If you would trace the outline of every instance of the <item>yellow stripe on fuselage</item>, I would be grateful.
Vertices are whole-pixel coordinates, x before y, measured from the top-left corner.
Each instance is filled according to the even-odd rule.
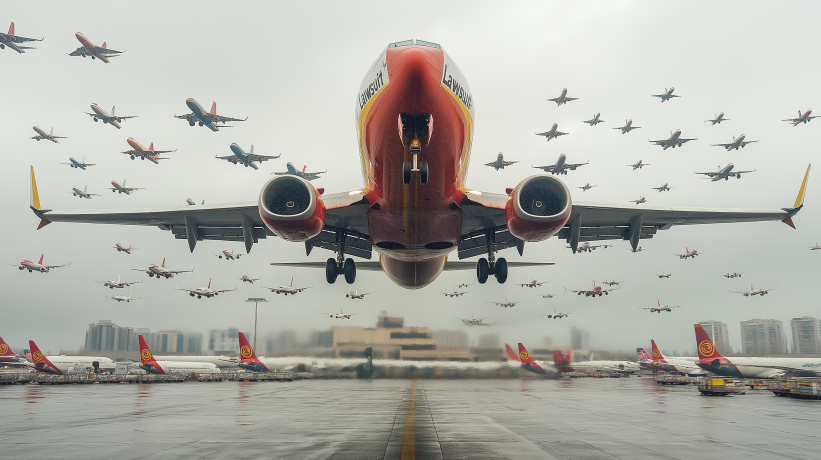
[[[371,190],[372,170],[371,163],[368,157],[367,147],[364,140],[364,124],[367,119],[368,114],[374,103],[381,94],[381,92],[391,83],[389,81],[379,89],[370,99],[362,110],[357,123],[357,134],[359,145],[361,163],[363,179],[364,183],[363,194],[367,194]]]

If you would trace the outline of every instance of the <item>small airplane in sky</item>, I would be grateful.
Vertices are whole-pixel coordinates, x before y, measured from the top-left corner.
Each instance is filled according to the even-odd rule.
[[[157,279],[163,277],[167,279],[172,278],[177,274],[193,272],[195,270],[179,270],[173,271],[165,268],[166,259],[164,257],[162,265],[151,264],[147,270],[137,269],[131,268],[131,270],[138,271],[142,271],[146,273],[150,277],[157,277]]]
[[[121,289],[125,287],[129,287],[134,284],[138,284],[142,281],[132,282],[122,282],[120,279],[120,275],[118,275],[118,279],[116,281],[112,280],[105,281],[101,282],[94,279],[94,283],[95,282],[105,285],[103,286],[112,289]]]
[[[82,198],[91,199],[93,195],[94,196],[101,196],[98,194],[92,193],[88,193],[87,190],[87,186],[85,186],[83,190],[79,190],[78,188],[74,187],[72,188],[72,192],[73,196],[76,196]]]
[[[551,298],[555,297],[551,294],[546,294],[541,297],[545,298]]]
[[[192,206],[197,204],[192,200],[193,199],[187,198],[186,201],[187,204]],[[201,204],[204,205],[205,199],[204,201],[203,199]]]
[[[632,126],[633,121],[630,119],[625,121],[625,125],[621,127],[616,127],[611,129],[614,129],[621,130],[621,134],[625,134],[630,132],[631,130],[636,129],[640,129],[641,127],[636,126]]]
[[[281,286],[277,288],[263,287],[264,289],[268,289],[272,292],[278,294],[283,293],[286,297],[288,294],[295,295],[311,287],[297,288],[293,287],[293,283],[294,277],[291,277],[291,282],[289,286]]]
[[[85,156],[82,161],[82,162],[76,160],[72,157],[70,157],[68,163],[60,163],[63,164],[68,165],[72,168],[78,168],[84,170],[88,167],[96,165],[94,164],[85,163]]]
[[[18,264],[9,264],[7,265],[18,267],[19,270],[27,270],[30,272],[37,271],[43,273],[48,273],[52,269],[68,266],[71,264],[57,265],[43,265],[44,255],[41,255],[40,259],[36,263],[27,259],[22,261]]]
[[[685,143],[690,141],[697,140],[697,138],[681,138],[681,130],[677,130],[671,133],[670,137],[668,139],[660,140],[648,141],[656,145],[663,147],[663,151],[669,148],[681,147]]]
[[[673,253],[681,259],[694,258],[700,255],[706,253],[700,253],[696,250],[690,251],[686,246],[686,252],[683,254],[679,254]]]
[[[362,293],[362,294],[358,293],[358,290],[356,290],[351,292],[345,293],[345,297],[350,299],[354,299],[363,300],[365,296],[371,294],[371,292]]]
[[[635,307],[638,308],[643,309],[650,310],[651,313],[655,312],[659,313],[664,312],[672,312],[673,307],[674,308],[679,308],[683,306],[670,306],[666,305],[662,306],[657,298],[657,307]]]
[[[543,171],[551,173],[552,175],[556,175],[567,174],[569,170],[574,170],[581,166],[589,164],[589,162],[576,164],[566,163],[566,154],[560,154],[556,163],[552,165],[538,166],[538,167],[531,165],[534,169],[542,169]]]
[[[36,49],[32,47],[18,45],[18,43],[23,43],[33,41],[41,41],[44,39],[35,39],[23,37],[15,35],[15,25],[12,21],[9,30],[7,34],[0,32],[0,49],[5,49],[6,46],[20,54],[25,53],[24,49]]]
[[[487,166],[494,167],[497,171],[518,162],[519,161],[505,161],[504,158],[503,153],[500,152],[497,156],[497,159],[492,162],[484,164]]]
[[[490,317],[476,318],[472,314],[470,319],[464,318],[455,318],[462,321],[464,325],[473,326],[490,326],[490,324],[482,322]]]
[[[670,187],[669,188],[668,183],[664,183],[662,186],[658,187],[652,187],[651,189],[657,190],[659,192],[670,191],[672,187]]]
[[[459,288],[464,288],[468,286],[474,284],[472,283],[461,283],[463,284],[458,284],[454,287]]]
[[[131,245],[127,248],[122,245],[119,243],[115,243],[115,247],[114,248],[119,252],[124,252],[130,255],[132,250],[139,249],[137,248],[133,248]]]
[[[164,157],[159,157],[159,154],[176,152],[176,149],[163,151],[161,150],[154,150],[153,141],[150,145],[148,149],[146,149],[138,142],[132,138],[128,138],[127,142],[133,149],[121,153],[128,154],[133,161],[137,156],[142,160],[147,159],[158,165],[158,160],[169,159]]]
[[[300,177],[306,180],[311,181],[315,179],[320,178],[320,174],[327,173],[327,171],[317,172],[306,172],[306,166],[303,166],[302,171],[297,170],[294,165],[289,161],[286,166],[287,171],[283,172],[274,172],[273,175],[292,175]]]
[[[462,296],[468,292],[470,291],[456,291],[457,287],[453,287],[453,292],[439,292],[444,295],[452,298]]]
[[[229,251],[227,250],[223,250],[220,252],[215,254],[211,253],[221,259],[224,258],[227,260],[236,260],[240,258],[242,254],[234,254],[233,250]]]
[[[608,248],[613,246],[609,244],[604,244],[592,245],[586,241],[578,246],[575,253],[587,252],[591,252],[600,247],[604,249]],[[572,245],[567,245],[566,248],[572,248]]]
[[[662,274],[653,274],[651,275],[656,276],[660,279],[667,279],[669,278],[674,274],[662,272]]]
[[[813,110],[809,110],[802,114],[800,110],[798,112],[799,115],[798,118],[794,118],[782,120],[783,121],[787,121],[793,123],[794,127],[802,123],[807,123],[813,119],[819,116],[810,116]]]
[[[535,135],[544,136],[548,142],[552,139],[568,134],[569,133],[559,132],[558,129],[558,124],[554,123],[549,131],[541,133],[537,133]]]
[[[252,144],[251,147],[250,152],[246,153],[238,144],[233,143],[229,146],[234,155],[222,156],[215,156],[215,158],[225,160],[233,164],[241,164],[247,167],[251,167],[258,171],[258,167],[254,162],[261,163],[268,160],[280,158],[281,155],[271,156],[260,155],[254,154],[254,147]]]
[[[214,101],[210,112],[206,112],[198,102],[192,98],[187,98],[186,104],[192,113],[184,115],[174,115],[175,118],[187,120],[190,126],[195,126],[196,124],[207,127],[214,132],[219,131],[218,123],[223,123],[223,125],[227,122],[239,122],[246,121],[248,117],[244,119],[240,119],[217,115],[216,102]],[[230,126],[222,126],[225,127],[232,127]]]
[[[141,298],[137,297],[139,298],[133,298],[132,295],[134,293],[129,293],[129,295],[127,296],[123,295],[107,296],[107,298],[115,300],[119,302],[129,302],[133,300],[137,300]]]
[[[542,314],[537,312],[537,315],[547,317],[553,319],[560,319],[568,316],[572,313],[557,312],[555,308],[554,309],[554,313],[552,314]]]
[[[560,96],[556,98],[551,98],[546,100],[551,101],[552,101],[557,103],[557,107],[558,106],[568,103],[567,102],[579,99],[579,98],[568,97],[566,96],[567,92],[567,88],[564,88],[562,91]]]
[[[242,277],[238,278],[236,278],[244,282],[247,282],[251,284],[260,279],[256,279],[248,277],[247,275],[243,275]]]
[[[77,32],[75,36],[80,42],[83,45],[68,55],[71,56],[80,56],[85,57],[89,56],[93,59],[98,59],[107,64],[109,62],[108,58],[117,57],[123,52],[107,48],[106,42],[103,43],[102,48],[95,45],[81,33]]]
[[[136,118],[136,116],[115,116],[115,106],[112,106],[111,114],[110,115],[96,103],[92,103],[90,106],[94,113],[86,113],[91,116],[95,122],[102,120],[104,124],[110,124],[118,129],[122,128],[119,123],[127,119]]]
[[[640,198],[636,200],[628,200],[632,202],[633,202],[638,205],[641,204],[645,203],[648,201],[644,196],[640,196]]]
[[[733,163],[729,163],[728,165],[723,168],[719,168],[716,172],[694,172],[695,174],[706,175],[714,182],[722,179],[727,180],[731,177],[735,177],[740,179],[742,173],[750,173],[755,172],[755,170],[745,171],[733,171],[734,167]]]
[[[600,286],[596,284],[595,279],[592,283],[592,289],[574,290],[568,290],[565,288],[566,291],[574,293],[578,295],[583,295],[586,297],[593,297],[605,295],[609,295],[609,292],[616,290],[621,288],[618,285],[617,288],[609,289],[604,289]]]
[[[746,135],[743,134],[735,138],[735,136],[732,142],[728,143],[711,144],[711,146],[719,146],[723,147],[728,151],[735,149],[736,151],[740,148],[745,148],[747,144],[756,142],[760,142],[758,140],[754,141],[745,141]]]
[[[605,120],[601,120],[600,117],[600,113],[596,113],[593,117],[592,119],[583,121],[584,123],[588,123],[590,126],[594,126],[598,124],[599,123],[605,122]]]
[[[595,187],[597,187],[597,185],[590,185],[590,183],[589,182],[584,185],[580,187],[576,187],[584,191],[586,191]]]
[[[757,295],[763,296],[769,293],[771,291],[779,288],[763,289],[755,289],[752,284],[749,291],[738,292],[736,291],[729,291],[732,293],[741,294],[746,297],[749,297]]]
[[[339,313],[319,313],[322,314],[327,315],[332,318],[339,319],[351,319],[351,317],[358,314],[359,313],[349,314],[344,314],[343,315],[342,310],[341,308]]]
[[[37,135],[30,138],[38,141],[41,140],[48,140],[54,143],[59,143],[56,139],[64,138],[68,137],[53,135],[53,126],[48,134],[37,126],[34,126],[33,129],[37,134]]]
[[[811,250],[817,250],[821,249],[821,246],[817,244],[814,246],[808,248]]]
[[[126,187],[126,181],[124,180],[122,185],[115,181],[110,182],[113,187],[107,188],[113,191],[112,192],[124,193],[129,196],[133,191],[140,190],[144,190],[144,188],[140,188]]]
[[[601,283],[604,284],[606,284],[610,286],[619,285],[624,281],[605,280]]]
[[[524,283],[516,283],[516,285],[518,285],[522,287],[534,288],[538,286],[543,286],[541,285],[550,283],[550,281],[546,281],[540,282],[536,280],[531,280],[530,282]]]
[[[505,301],[503,302],[499,302],[487,301],[487,303],[492,303],[496,305],[497,306],[507,308],[516,306],[517,303],[521,303],[525,302],[525,300],[519,301],[508,301],[506,295],[505,297]]]
[[[665,91],[663,94],[655,95],[651,95],[651,96],[660,98],[662,103],[672,98],[679,97],[681,96],[675,95],[673,94],[674,90],[674,87],[670,87],[669,90],[665,87]]]
[[[650,165],[648,164],[644,164],[642,160],[638,160],[637,163],[630,165],[626,165],[632,167],[635,172],[636,169],[640,169],[645,166]]]
[[[729,119],[724,118],[724,112],[722,112],[716,116],[714,116],[714,119],[710,120],[705,120],[705,122],[710,122],[712,126],[713,125],[719,124],[723,121],[727,121],[731,120]]]
[[[194,289],[179,289],[175,284],[175,289],[185,291],[189,293],[189,296],[194,297],[201,299],[202,297],[211,298],[225,292],[235,291],[236,287],[233,289],[217,290],[213,290],[210,288],[211,284],[211,280],[209,277],[209,282],[207,287],[201,287]]]
[[[728,273],[730,272],[723,274],[719,275],[729,279],[740,277],[742,276],[742,273]]]

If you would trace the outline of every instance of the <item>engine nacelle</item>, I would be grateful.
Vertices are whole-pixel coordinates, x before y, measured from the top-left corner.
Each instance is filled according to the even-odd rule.
[[[571,214],[572,205],[570,194],[566,186],[559,180],[550,176],[532,176],[522,181],[510,194],[505,207],[505,216],[508,229],[512,235],[521,240],[531,242],[536,242],[544,240],[556,234],[567,222]]]
[[[305,179],[290,175],[282,175],[274,178],[267,182],[261,191],[258,203],[258,208],[262,221],[271,231],[284,240],[298,242],[304,242],[320,233],[324,226],[326,209],[319,192]]]

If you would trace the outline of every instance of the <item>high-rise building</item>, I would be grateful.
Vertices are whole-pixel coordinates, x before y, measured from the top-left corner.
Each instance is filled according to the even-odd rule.
[[[208,342],[208,350],[215,354],[225,353],[230,354],[235,353],[239,353],[238,328],[228,328],[219,330],[215,329],[210,330]]]
[[[202,348],[203,334],[199,332],[190,332],[186,333],[179,330],[163,330],[153,333],[144,334],[148,346],[155,355],[170,354],[191,354],[198,355],[202,354]]]
[[[742,345],[741,352],[745,354],[753,354],[759,356],[787,353],[786,341],[782,321],[771,319],[753,319],[740,322]]]
[[[86,352],[116,352],[139,351],[137,335],[132,327],[121,327],[115,324],[110,320],[100,320],[95,324],[90,324],[86,333],[84,348]]]
[[[732,354],[732,350],[729,344],[729,336],[727,324],[719,321],[712,320],[699,323],[715,345],[716,350],[723,355],[728,355]]]
[[[571,327],[571,348],[575,350],[585,350],[589,349],[590,345],[590,341],[589,332],[578,328],[574,326],[575,327]]]
[[[466,332],[459,330],[435,330],[431,332],[433,338],[438,341],[438,346],[443,347],[468,347],[469,339]]]
[[[819,321],[814,317],[803,316],[799,318],[792,318],[791,325],[793,340],[793,348],[792,352],[796,354],[817,354],[821,353],[821,332],[819,329]]]

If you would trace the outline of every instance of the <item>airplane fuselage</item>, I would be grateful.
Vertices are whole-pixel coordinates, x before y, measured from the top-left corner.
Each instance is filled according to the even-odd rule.
[[[96,51],[96,46],[88,39],[81,33],[77,32],[75,35],[78,40],[87,51],[92,58],[92,59],[97,58],[105,63],[109,63],[109,61],[105,55]]]
[[[127,142],[133,149],[130,153],[133,160],[137,155],[142,159],[147,159],[151,161],[156,164],[159,164],[157,159],[158,155],[154,153],[154,149],[146,149],[138,142],[132,138],[128,138]]]
[[[44,132],[42,129],[37,126],[34,126],[33,129],[36,133],[37,131],[38,136],[35,136],[35,139],[39,141],[41,139],[47,140],[51,141],[55,143],[60,143],[53,136],[49,134]]]
[[[83,162],[79,162],[72,157],[69,160],[71,164],[70,163],[70,167],[74,168],[78,168],[84,170],[86,170],[87,165]]]
[[[99,119],[103,121],[103,123],[110,124],[116,128],[121,129],[121,127],[117,119],[112,115],[110,115],[96,104],[91,104],[91,108],[95,113],[98,116],[93,119],[96,121]]]
[[[249,159],[247,155],[241,147],[234,143],[235,144],[231,144],[230,148],[234,154],[241,163],[247,167],[251,167],[258,171],[258,166],[254,162]]]
[[[28,260],[22,260],[18,268],[21,270],[27,270],[30,272],[36,271],[46,273],[50,271],[48,267],[46,267],[41,264]]]
[[[215,132],[219,130],[216,124],[211,120],[209,116],[210,114],[204,110],[198,102],[194,98],[190,98],[186,100],[186,104],[192,112],[200,126],[205,126]]]
[[[122,194],[123,193],[130,195],[130,194],[132,190],[123,186],[119,184],[115,181],[111,181],[111,185],[113,186],[112,192],[118,192]]]

